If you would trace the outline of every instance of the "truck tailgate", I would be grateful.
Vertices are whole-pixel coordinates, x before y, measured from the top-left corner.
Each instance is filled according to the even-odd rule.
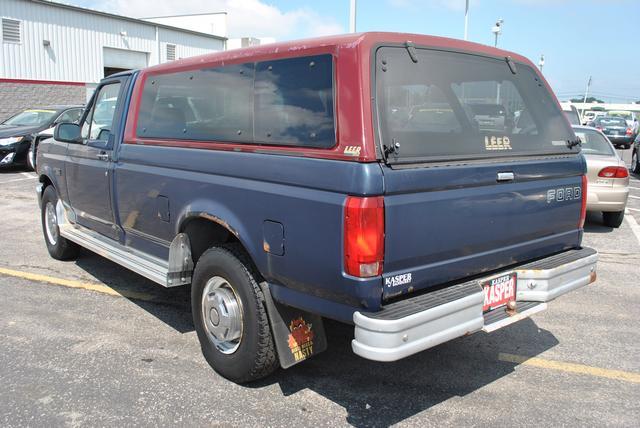
[[[394,168],[384,167],[385,181],[385,222],[384,299],[410,292],[481,274],[579,246],[582,232],[579,227],[581,200],[581,185],[585,167],[583,158],[577,154],[552,158],[539,158],[523,161],[499,161],[462,165]],[[497,177],[500,172],[513,172],[514,180],[499,182]]]

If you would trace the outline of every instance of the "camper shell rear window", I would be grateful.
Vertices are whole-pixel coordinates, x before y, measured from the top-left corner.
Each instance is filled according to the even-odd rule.
[[[567,143],[575,138],[556,101],[536,72],[527,65],[505,58],[497,58],[465,53],[406,46],[382,46],[375,51],[375,100],[377,131],[380,147],[388,162],[406,163],[444,160],[527,155],[578,153],[580,147]]]

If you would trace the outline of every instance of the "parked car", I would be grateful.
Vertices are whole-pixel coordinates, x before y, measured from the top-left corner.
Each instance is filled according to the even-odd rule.
[[[636,137],[632,146],[632,153],[631,168],[632,172],[636,174],[640,174],[640,133]]]
[[[633,123],[635,118],[638,117],[636,113],[631,111],[617,110],[611,110],[606,112],[606,115],[610,117],[616,117],[624,119],[626,123],[627,127],[633,127]]]
[[[563,109],[563,112],[565,116],[571,125],[580,125],[582,124],[582,120],[580,114],[577,109],[574,105],[562,105]]]
[[[35,153],[39,141],[53,135],[53,127],[56,123],[77,121],[82,111],[82,106],[51,106],[47,107],[29,108],[11,117],[0,124],[0,167],[19,165],[35,169]]]
[[[574,126],[574,131],[581,141],[582,152],[585,157],[587,165],[588,190],[587,199],[587,211],[595,211],[603,213],[604,224],[610,227],[617,228],[622,224],[629,192],[629,174],[625,163],[620,157],[605,134],[594,128],[582,126]]]
[[[627,126],[625,119],[616,117],[604,116],[595,119],[591,126],[603,132],[615,147],[618,148],[629,149],[633,141],[633,129]]]
[[[538,68],[523,56],[474,43],[412,34],[365,33],[273,44],[210,54],[110,76],[100,83],[79,124],[57,124],[53,139],[42,141],[38,154],[40,186],[38,190],[44,238],[49,254],[56,259],[73,259],[83,246],[166,287],[190,284],[194,325],[206,360],[219,373],[235,382],[247,382],[302,361],[326,349],[323,317],[354,325],[353,352],[375,361],[394,361],[472,332],[496,330],[545,309],[548,301],[595,280],[597,251],[581,246],[587,199],[585,165],[577,139]],[[478,99],[497,99],[519,113],[509,129],[482,131],[463,107]]]

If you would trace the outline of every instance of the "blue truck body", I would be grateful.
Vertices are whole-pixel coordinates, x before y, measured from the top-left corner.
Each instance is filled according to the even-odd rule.
[[[375,158],[360,162],[300,155],[296,152],[261,150],[217,150],[126,142],[127,122],[133,118],[134,90],[140,79],[139,71],[107,77],[102,85],[120,81],[121,87],[110,136],[103,142],[78,144],[49,140],[38,151],[42,193],[47,184],[53,186],[66,211],[69,222],[96,233],[122,248],[160,260],[170,261],[172,244],[195,221],[210,221],[228,232],[228,238],[240,243],[268,287],[274,302],[324,317],[358,325],[356,314],[383,313],[391,305],[453,285],[481,278],[572,250],[581,250],[582,230],[580,219],[585,159],[578,153],[495,158],[451,162],[400,164],[387,163],[377,148]],[[346,197],[384,197],[384,268],[381,275],[360,278],[346,273],[344,255]],[[516,178],[504,182],[496,178],[505,172]],[[549,199],[558,189],[568,197]],[[195,264],[200,251],[191,248]]]

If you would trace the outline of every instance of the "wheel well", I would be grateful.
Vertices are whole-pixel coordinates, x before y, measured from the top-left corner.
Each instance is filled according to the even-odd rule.
[[[191,253],[194,265],[195,265],[202,254],[211,247],[227,243],[237,243],[243,246],[235,235],[222,225],[214,221],[204,218],[198,217],[186,221],[179,231],[187,234],[191,245]]]
[[[44,189],[49,186],[53,186],[53,184],[49,177],[45,175],[41,175],[39,178],[39,182],[44,184],[43,185],[42,188],[42,192],[44,192]]]

